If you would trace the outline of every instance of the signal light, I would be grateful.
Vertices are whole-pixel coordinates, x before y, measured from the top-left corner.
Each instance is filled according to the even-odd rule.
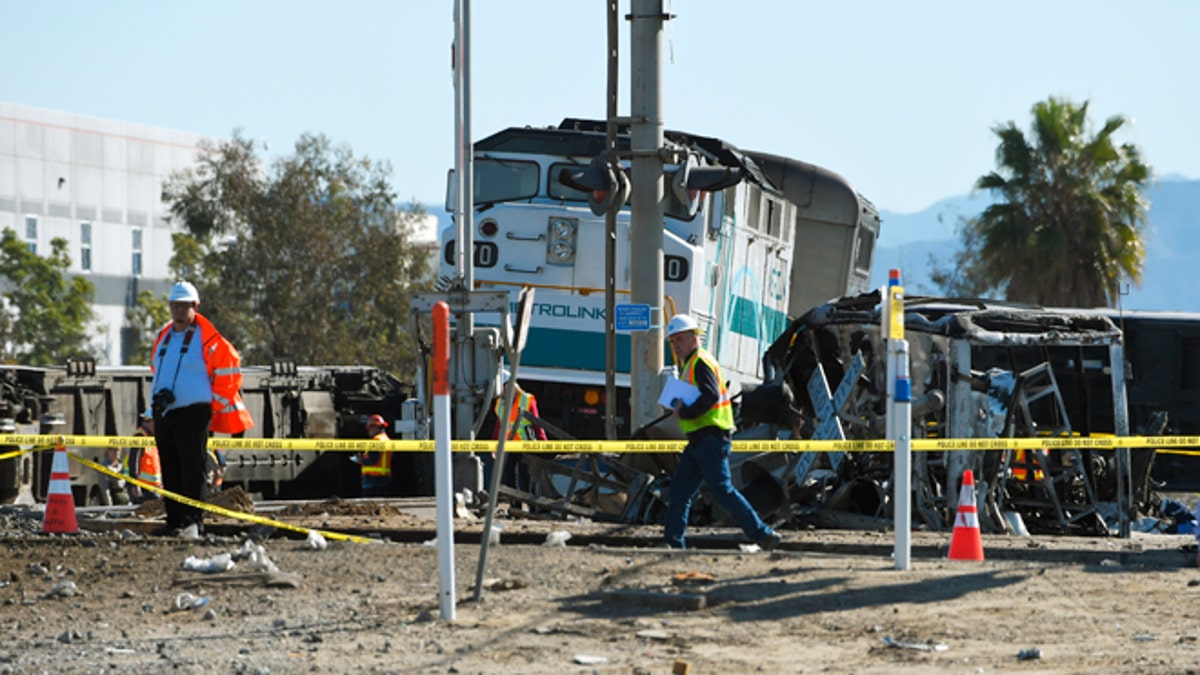
[[[630,182],[624,171],[618,168],[614,169],[609,162],[609,154],[606,150],[590,161],[588,165],[576,168],[565,168],[559,172],[558,181],[563,185],[588,194],[588,205],[593,214],[599,216],[607,214],[609,210],[621,208],[628,198],[630,191]]]
[[[698,210],[702,197],[702,193],[716,191],[735,185],[742,179],[741,168],[701,166],[695,155],[690,154],[675,173],[670,185],[674,194],[681,204],[685,205],[689,217],[694,216]]]

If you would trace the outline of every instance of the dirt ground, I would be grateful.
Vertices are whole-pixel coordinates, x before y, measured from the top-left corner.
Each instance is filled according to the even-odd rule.
[[[784,531],[785,544],[773,553],[740,550],[734,530],[704,528],[690,531],[701,548],[681,552],[652,549],[657,529],[545,520],[501,520],[500,544],[490,548],[481,603],[473,601],[481,523],[459,520],[455,559],[456,619],[440,619],[437,550],[420,540],[433,536],[434,523],[387,507],[342,504],[292,510],[277,517],[307,527],[365,530],[409,527],[412,541],[366,544],[332,541],[320,551],[303,539],[275,535],[262,541],[258,557],[237,532],[196,541],[146,537],[137,521],[98,522],[81,513],[79,535],[40,535],[40,513],[16,507],[0,508],[0,673],[83,672],[275,673],[312,672],[446,673],[923,673],[931,671],[1049,673],[1200,673],[1200,573],[1191,536],[1137,534],[1131,539],[984,536],[985,562],[948,561],[949,533],[914,533],[911,570],[894,570],[890,532]],[[225,573],[185,570],[189,557],[206,564],[223,553],[243,558]],[[573,533],[565,546],[537,545],[555,530]],[[617,546],[594,543],[611,534],[638,545]],[[279,569],[277,574],[261,574],[262,553]],[[184,592],[200,598],[182,610],[175,605]]]

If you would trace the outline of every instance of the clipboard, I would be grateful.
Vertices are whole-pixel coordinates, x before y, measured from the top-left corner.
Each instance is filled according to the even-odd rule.
[[[699,398],[700,394],[700,390],[695,386],[685,382],[672,375],[669,378],[663,388],[658,401],[662,407],[670,409],[674,407],[671,402],[676,399],[681,400],[685,405],[689,405]]]

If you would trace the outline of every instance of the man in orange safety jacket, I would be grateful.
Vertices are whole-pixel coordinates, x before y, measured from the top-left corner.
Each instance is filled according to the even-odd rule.
[[[239,434],[252,427],[253,421],[241,398],[242,379],[239,354],[210,321],[196,311],[200,301],[196,288],[187,282],[180,282],[171,288],[168,298],[172,320],[160,332],[154,344],[150,362],[154,377],[151,387],[155,437],[160,455],[164,488],[196,502],[206,501],[206,480],[207,444],[209,432]],[[165,503],[167,519],[163,534],[203,534],[203,510],[190,504],[169,500]]]

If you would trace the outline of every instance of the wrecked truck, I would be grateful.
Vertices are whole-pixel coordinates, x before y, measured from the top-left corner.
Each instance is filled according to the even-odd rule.
[[[1122,333],[1103,312],[1041,308],[994,301],[908,296],[904,303],[906,337],[911,349],[912,439],[944,439],[1125,436],[1129,434]],[[1061,447],[1056,449],[913,452],[913,526],[942,530],[952,527],[963,469],[974,470],[982,531],[1107,535],[1115,524],[1152,511],[1150,473],[1155,451]],[[885,438],[886,388],[886,349],[880,326],[879,291],[832,301],[813,309],[792,323],[764,354],[764,383],[741,396],[738,438],[869,440]],[[891,452],[803,452],[754,455],[740,461],[741,490],[762,514],[802,526],[835,527],[887,527],[893,522]],[[1153,418],[1133,433],[1160,434],[1164,420]]]

